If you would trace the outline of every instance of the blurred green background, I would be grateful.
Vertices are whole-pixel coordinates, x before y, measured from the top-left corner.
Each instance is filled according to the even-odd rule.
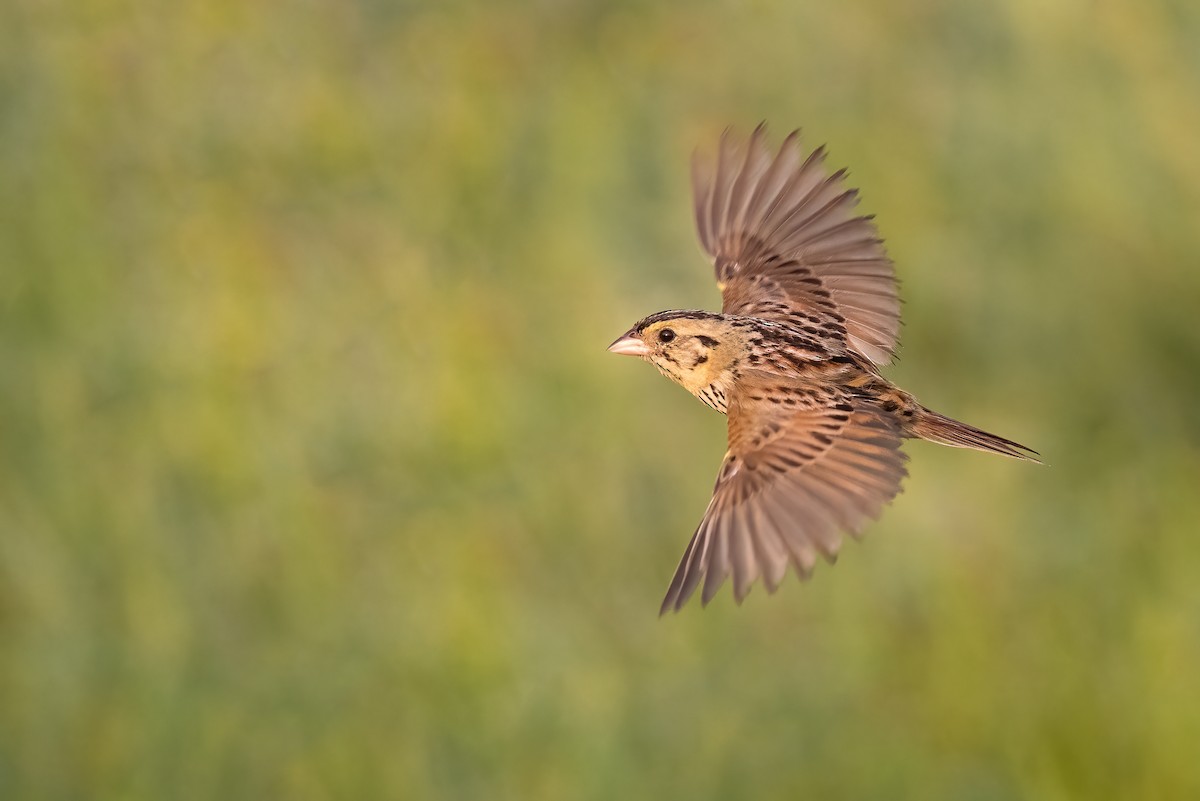
[[[1200,797],[1200,55],[1200,6],[1193,2],[534,2],[8,2],[0,13],[0,791],[2,799],[587,799],[630,798],[1067,799]],[[635,318],[667,307],[717,307],[718,296],[691,229],[687,158],[731,123],[745,131],[764,118],[778,137],[795,125],[850,169],[896,260],[906,301],[902,361],[888,374],[935,408],[1039,448],[1050,468],[914,443],[907,491],[837,567],[735,606],[728,594],[660,621],[657,604],[707,499],[724,444],[724,421],[645,366],[604,351]]]

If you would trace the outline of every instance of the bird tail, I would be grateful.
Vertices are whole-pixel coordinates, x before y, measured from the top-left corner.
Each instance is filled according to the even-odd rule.
[[[922,406],[910,428],[914,436],[933,442],[954,447],[971,448],[1035,462],[1042,463],[1037,452],[1016,442],[987,432],[932,411]]]

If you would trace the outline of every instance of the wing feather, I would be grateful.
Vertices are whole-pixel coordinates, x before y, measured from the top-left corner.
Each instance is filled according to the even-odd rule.
[[[900,310],[893,267],[871,216],[854,216],[859,192],[845,186],[845,170],[827,172],[823,146],[802,159],[798,131],[790,133],[774,156],[766,145],[766,129],[761,125],[743,142],[728,130],[722,136],[715,161],[698,156],[693,159],[693,200],[698,233],[703,246],[713,259],[717,281],[723,292],[725,312],[787,319],[798,314],[834,331],[844,344],[879,365],[891,362],[897,344]]]
[[[702,602],[707,605],[727,578],[732,578],[734,599],[740,603],[760,576],[769,593],[778,587],[790,564],[803,580],[811,574],[819,555],[835,562],[846,531],[856,536],[898,492],[906,472],[897,424],[869,401],[836,390],[812,394],[806,407],[784,409],[767,397],[745,393],[732,397],[729,408],[729,448],[718,476],[711,502],[679,564],[662,605],[662,611],[678,610],[700,586]]]

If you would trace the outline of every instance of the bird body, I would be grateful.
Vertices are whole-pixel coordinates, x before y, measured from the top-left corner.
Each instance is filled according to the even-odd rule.
[[[760,125],[746,143],[725,132],[714,168],[700,157],[694,161],[693,177],[696,221],[702,244],[712,257],[724,305],[721,313],[694,310],[666,311],[642,319],[610,346],[611,351],[643,358],[712,408],[728,416],[728,444],[709,507],[681,561],[661,608],[678,610],[703,582],[702,599],[706,604],[729,575],[739,604],[759,576],[773,593],[790,565],[806,579],[820,555],[832,562],[840,549],[842,531],[857,535],[900,490],[906,456],[898,449],[903,438],[917,438],[1037,461],[1031,449],[929,410],[881,375],[878,367],[890,362],[895,346],[900,311],[893,270],[871,218],[851,215],[858,194],[842,185],[844,171],[825,173],[822,148],[802,160],[794,132],[773,159],[764,144],[765,128]]]

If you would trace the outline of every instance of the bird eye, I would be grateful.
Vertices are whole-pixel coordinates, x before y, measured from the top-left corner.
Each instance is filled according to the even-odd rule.
[[[662,329],[658,335],[659,342],[668,343],[672,341],[677,337],[675,333],[671,328]]]

